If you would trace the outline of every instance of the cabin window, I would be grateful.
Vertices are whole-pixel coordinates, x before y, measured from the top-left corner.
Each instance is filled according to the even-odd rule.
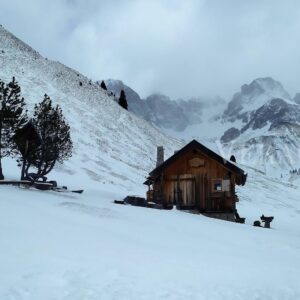
[[[221,192],[222,190],[222,179],[213,179],[212,182],[212,192]]]
[[[212,192],[230,192],[230,180],[226,179],[212,179]]]

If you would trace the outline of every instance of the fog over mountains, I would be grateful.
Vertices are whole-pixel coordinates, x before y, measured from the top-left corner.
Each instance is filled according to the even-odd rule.
[[[296,94],[294,98],[290,96],[281,83],[270,77],[256,78],[250,84],[244,84],[238,92],[234,94],[231,100],[227,102],[221,98],[205,99],[201,98],[183,99],[170,99],[167,95],[153,94],[142,100],[135,91],[119,80],[106,80],[107,88],[118,95],[121,89],[125,90],[130,110],[174,137],[186,140],[196,138],[214,148],[222,148],[225,154],[233,153],[243,162],[249,164],[266,172],[274,172],[278,175],[290,169],[300,167],[299,160],[300,136],[300,94]]]
[[[185,99],[172,99],[166,95],[158,93],[152,94],[145,99],[141,99],[137,92],[119,80],[109,79],[105,81],[108,89],[112,91],[118,96],[122,88],[125,90],[129,104],[129,110],[142,117],[159,127],[166,130],[172,130],[180,132],[185,130],[189,126],[203,122],[203,114],[206,109],[214,107],[219,111],[222,110],[225,104],[225,100],[219,97],[217,97],[210,99],[205,99],[200,97]]]

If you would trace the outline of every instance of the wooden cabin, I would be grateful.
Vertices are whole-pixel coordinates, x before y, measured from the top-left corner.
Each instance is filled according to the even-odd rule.
[[[162,158],[161,147],[159,147],[158,160],[157,167],[149,173],[148,179],[143,183],[148,185],[147,201],[155,203],[163,208],[170,209],[174,206],[180,209],[196,211],[204,214],[208,216],[234,221],[234,215],[236,212],[236,204],[238,198],[235,192],[235,185],[245,185],[247,176],[244,171],[237,166],[234,162],[226,160],[219,155],[195,140],[188,144],[164,162]]]

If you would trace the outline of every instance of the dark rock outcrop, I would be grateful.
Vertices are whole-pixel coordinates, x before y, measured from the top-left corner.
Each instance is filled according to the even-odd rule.
[[[237,138],[240,134],[240,130],[236,128],[233,127],[231,128],[226,131],[225,132],[221,138],[221,142],[223,143],[227,143]]]

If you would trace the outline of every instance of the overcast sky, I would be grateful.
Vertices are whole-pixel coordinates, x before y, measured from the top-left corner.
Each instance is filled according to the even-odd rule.
[[[7,29],[29,44],[44,56],[61,62],[78,70],[94,80],[110,78],[121,79],[144,97],[154,92],[161,92],[173,97],[218,95],[229,98],[238,90],[242,84],[247,83],[258,77],[270,76],[280,81],[292,95],[300,89],[300,1],[296,0],[188,0],[139,0],[0,0],[0,23]]]

